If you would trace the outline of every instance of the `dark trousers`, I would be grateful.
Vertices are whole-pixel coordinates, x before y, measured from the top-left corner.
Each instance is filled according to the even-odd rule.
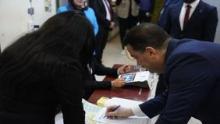
[[[125,18],[119,18],[121,17],[118,18],[119,24],[120,36],[122,47],[123,50],[124,48],[124,44],[123,40],[125,35],[128,30],[136,25],[138,21],[138,17],[136,16],[137,17],[131,16],[127,17],[129,18],[123,19]]]
[[[105,27],[100,25],[99,32],[98,32],[95,46],[96,48],[96,52],[95,56],[99,63],[100,61],[102,64],[102,58],[103,52],[107,42],[108,38],[109,29]]]
[[[146,22],[150,22],[151,21],[151,17],[150,13],[145,12],[147,11],[139,10],[139,16],[138,16],[140,24],[141,23]]]

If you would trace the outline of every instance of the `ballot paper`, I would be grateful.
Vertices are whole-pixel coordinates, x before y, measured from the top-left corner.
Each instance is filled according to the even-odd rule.
[[[146,117],[142,117],[132,116],[128,118],[124,118],[110,119],[105,116],[106,108],[106,107],[102,109],[102,110],[98,112],[94,119],[96,120],[94,121],[100,122],[106,124],[148,124],[149,122],[148,123],[149,119]]]
[[[141,101],[130,100],[116,97],[114,97],[106,101],[105,105],[106,107],[102,108],[96,115],[94,118],[95,121],[98,122],[105,124],[148,124],[150,123],[150,119],[146,116],[145,117],[131,116],[128,118],[124,118],[110,119],[105,116],[106,111],[107,107],[108,106],[115,105],[120,105],[120,107],[133,107],[134,105],[138,105],[142,103]]]

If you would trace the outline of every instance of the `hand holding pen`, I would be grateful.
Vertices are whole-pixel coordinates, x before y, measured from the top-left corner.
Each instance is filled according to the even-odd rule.
[[[114,105],[116,106],[111,106],[107,108],[106,115],[108,118],[115,118],[119,117],[122,118],[126,118],[130,116],[134,115],[131,109],[130,108],[126,108],[119,105]]]

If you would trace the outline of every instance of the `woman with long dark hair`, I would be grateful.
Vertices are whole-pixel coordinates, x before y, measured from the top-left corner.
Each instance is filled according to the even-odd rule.
[[[92,55],[94,41],[93,43],[94,36],[92,28],[88,20],[79,14],[72,12],[68,12],[66,13],[58,14],[52,17],[47,21],[44,24],[40,29],[34,32],[27,34],[19,39],[13,44],[4,50],[0,57],[0,124],[54,124],[54,119],[58,105],[62,111],[64,120],[64,124],[84,124],[85,116],[81,102],[83,93],[83,87],[82,64],[88,61]]]

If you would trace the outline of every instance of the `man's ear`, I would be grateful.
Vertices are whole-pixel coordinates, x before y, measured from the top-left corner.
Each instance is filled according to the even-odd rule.
[[[156,54],[157,52],[155,48],[151,47],[147,47],[146,46],[145,51],[148,56],[152,56]]]

